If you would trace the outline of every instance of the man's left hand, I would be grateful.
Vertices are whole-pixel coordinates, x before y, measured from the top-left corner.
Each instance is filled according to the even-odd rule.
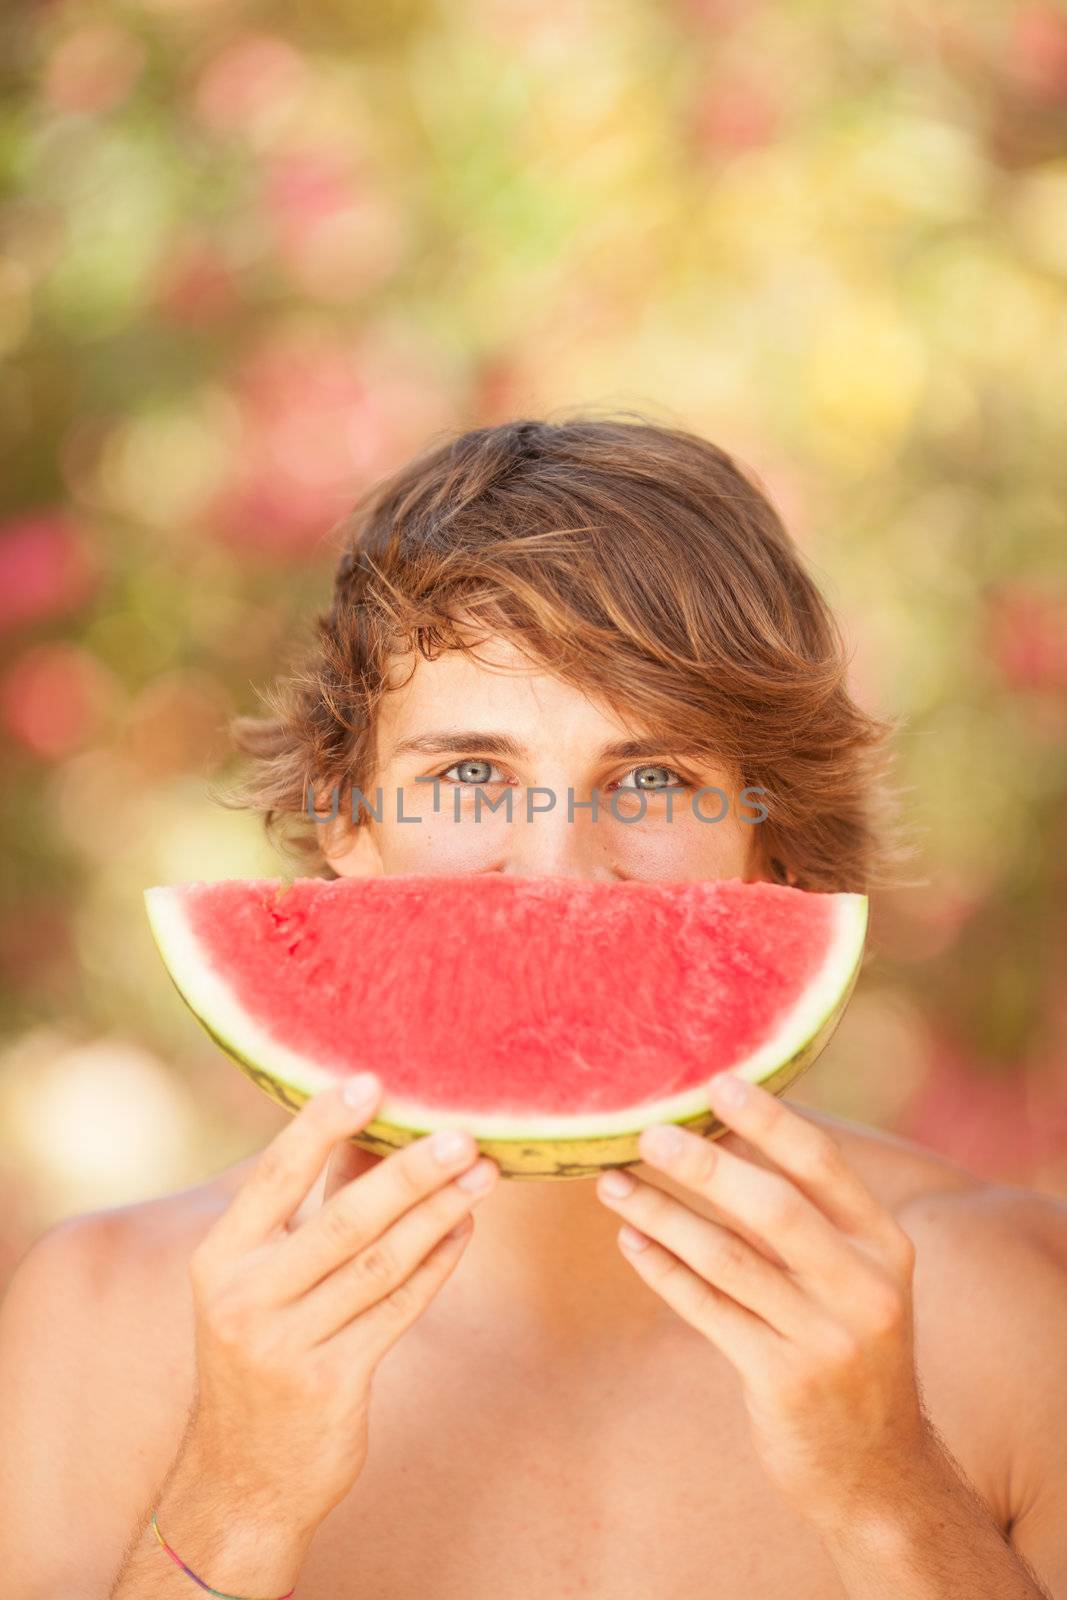
[[[666,1191],[627,1172],[633,1190],[620,1198],[607,1192],[613,1173],[598,1177],[597,1195],[647,1241],[635,1249],[623,1228],[618,1240],[625,1257],[658,1295],[722,1352],[739,1373],[761,1464],[791,1505],[828,1531],[851,1516],[876,1515],[913,1481],[917,1465],[929,1458],[932,1433],[921,1406],[914,1363],[912,1293],[914,1250],[910,1237],[851,1169],[834,1139],[764,1090],[726,1072],[711,1080],[708,1100],[719,1119],[770,1165],[765,1167],[707,1138],[670,1124],[644,1130],[638,1142],[641,1159],[710,1204],[721,1221],[711,1220]]]

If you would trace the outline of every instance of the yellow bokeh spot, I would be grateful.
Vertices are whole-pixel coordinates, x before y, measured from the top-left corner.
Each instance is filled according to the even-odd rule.
[[[887,299],[868,298],[847,300],[823,308],[815,323],[801,407],[809,410],[814,445],[825,458],[847,470],[870,466],[885,458],[897,447],[915,415],[923,389],[927,363],[922,339]]]

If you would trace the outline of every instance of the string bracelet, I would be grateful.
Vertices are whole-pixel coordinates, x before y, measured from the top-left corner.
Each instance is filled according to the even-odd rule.
[[[162,1548],[181,1569],[206,1592],[218,1600],[249,1600],[249,1598],[230,1595],[211,1587],[194,1573],[165,1541],[159,1529],[155,1513],[150,1520],[152,1528]],[[291,1600],[295,1592],[295,1587],[279,1598],[279,1600]]]

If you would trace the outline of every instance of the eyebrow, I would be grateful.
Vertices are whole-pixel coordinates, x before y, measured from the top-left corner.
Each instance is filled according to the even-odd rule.
[[[474,747],[492,755],[521,760],[529,754],[526,748],[507,734],[483,730],[451,731],[441,730],[408,737],[400,740],[394,745],[391,754],[392,758],[408,753],[465,753]],[[669,750],[677,755],[708,756],[708,752],[666,744],[661,746],[652,737],[642,740],[615,741],[603,745],[599,753],[603,759],[638,759],[657,749]]]

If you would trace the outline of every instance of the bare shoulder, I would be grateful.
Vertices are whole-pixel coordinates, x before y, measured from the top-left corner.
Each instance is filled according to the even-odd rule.
[[[805,1109],[802,1113],[827,1129],[837,1141],[856,1172],[911,1236],[916,1246],[916,1289],[927,1305],[940,1305],[945,1314],[968,1320],[973,1333],[976,1314],[1020,1326],[1020,1311],[1026,1307],[1036,1319],[1052,1310],[1056,1297],[1067,1293],[1067,1200],[1013,1185],[986,1181],[933,1152],[896,1136]]]
[[[899,1136],[801,1106],[800,1113],[834,1136],[853,1167],[879,1200],[901,1220],[927,1251],[948,1252],[973,1268],[985,1264],[1007,1268],[1010,1258],[1016,1270],[1067,1271],[1067,1200],[1015,1185],[987,1181],[937,1153]]]
[[[1067,1323],[1067,1200],[1016,1186],[987,1182],[906,1140],[804,1110],[836,1138],[853,1167],[911,1237],[915,1246],[914,1294],[917,1362],[929,1410],[957,1457],[1020,1542],[1059,1511],[1067,1492],[1067,1391],[1062,1381],[1063,1330]]]
[[[187,1273],[189,1255],[227,1201],[236,1167],[223,1176],[171,1195],[73,1216],[49,1227],[22,1256],[0,1301],[0,1513],[7,1577],[14,1593],[99,1593],[112,1579],[134,1528],[180,1444],[192,1395],[195,1371],[191,1301]],[[69,1571],[46,1564],[75,1558],[78,1564]],[[65,1527],[72,1535],[58,1547],[53,1530]]]
[[[1050,1580],[1052,1559],[1063,1560],[1063,1507],[1067,1500],[1067,1387],[1063,1382],[1063,1346],[1067,1315],[1067,1202],[1011,1186],[981,1185],[968,1192],[917,1196],[904,1207],[899,1218],[916,1245],[915,1282],[917,1357],[927,1394],[938,1399],[948,1420],[943,1430],[958,1459],[971,1450],[965,1465],[1010,1534],[1012,1545]],[[1067,1568],[1056,1567],[1057,1574],[1067,1582]]]

